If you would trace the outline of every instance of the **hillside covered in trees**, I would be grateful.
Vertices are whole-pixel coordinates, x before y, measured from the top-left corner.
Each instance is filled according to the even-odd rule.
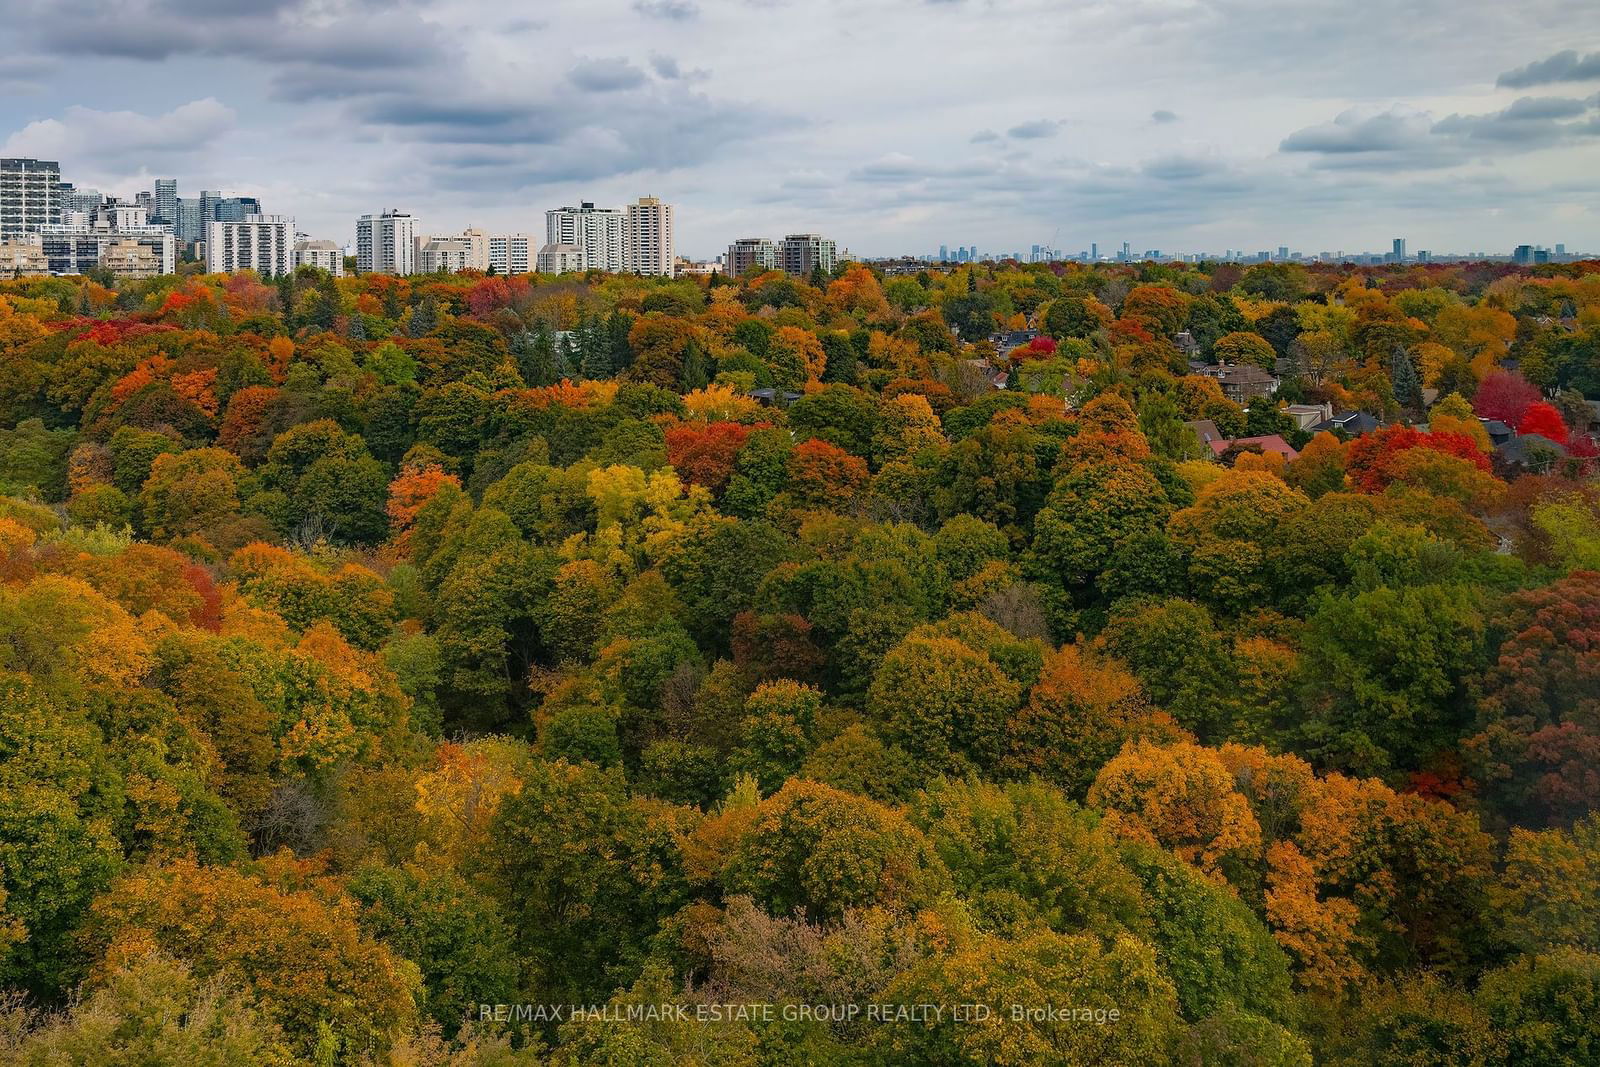
[[[83,277],[0,281],[0,984],[0,1063],[555,1064],[1575,1065],[1600,1063],[1600,495],[1593,471],[1600,378],[1600,263],[1545,267],[1019,266],[671,281],[616,277],[179,276],[107,286]],[[987,1005],[986,1017],[822,1018],[784,1006]],[[487,1015],[479,1005],[608,1005],[639,1018]],[[1277,387],[1239,405],[1213,371],[1219,363],[1259,368]],[[1367,433],[1316,431],[1287,406],[1365,415]],[[1077,1009],[1083,1017],[1018,1017],[1012,1007]]]

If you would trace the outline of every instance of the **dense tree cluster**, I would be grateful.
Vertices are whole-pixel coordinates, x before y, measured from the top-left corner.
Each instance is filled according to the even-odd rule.
[[[1600,383],[1600,272],[1593,267],[986,266],[890,277],[851,263],[830,278],[412,277],[168,277],[107,287],[79,277],[0,282],[0,978],[0,1063],[535,1064],[1586,1064],[1600,1059],[1600,500],[1591,460]],[[985,1004],[989,1020],[822,1018],[480,1019],[479,1004]],[[1256,365],[1282,378],[1278,395],[1239,406],[1189,360]],[[1367,412],[1382,428],[1355,438],[1305,432],[1280,408],[1293,400]],[[1297,458],[1243,445],[1215,457],[1186,424],[1203,419],[1234,438],[1282,435]],[[1117,1012],[1114,1023],[1012,1015],[1011,1005]],[[1485,421],[1521,435],[1516,458],[1495,452]]]

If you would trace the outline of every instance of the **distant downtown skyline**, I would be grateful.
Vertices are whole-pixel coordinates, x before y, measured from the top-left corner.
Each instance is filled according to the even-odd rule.
[[[404,251],[397,249],[386,262],[402,272],[496,266],[551,271],[598,269],[635,273],[670,274],[676,257],[676,207],[661,198],[646,195],[622,208],[587,202],[544,210],[544,243],[540,244],[534,227],[494,237],[478,226],[449,234],[430,229],[411,212],[397,211],[405,221]],[[1079,249],[1036,243],[1021,248],[941,243],[936,249],[853,257],[957,263],[1012,259],[1024,262],[1097,262],[1180,261],[1405,263],[1470,259],[1508,259],[1526,265],[1586,258],[1586,251],[1559,241],[1548,244],[1522,242],[1512,248],[1423,249],[1398,236],[1384,249],[1302,249],[1289,244],[1258,250],[1232,246],[1190,249],[1140,245],[1130,241],[1104,247],[1096,240]],[[169,222],[181,243],[211,236],[206,228],[217,221],[252,219],[262,211],[260,197],[205,191],[197,198],[181,197],[182,180],[162,177],[130,196],[86,188],[66,177],[73,172],[59,161],[9,158],[0,163],[0,185],[8,195],[0,199],[0,237],[16,235],[49,216],[44,212],[92,211],[102,199],[140,205],[153,220]],[[752,264],[779,264],[779,249],[795,242],[794,236],[780,242],[747,234],[732,238],[715,253],[681,258],[697,261],[720,261],[735,273]],[[353,240],[335,232],[333,244],[347,249],[371,269],[375,261],[362,251],[371,247],[366,228],[392,209],[358,216]],[[827,238],[829,248],[822,261],[831,269],[839,243]],[[296,215],[271,216],[299,230]],[[291,262],[293,257],[278,256],[273,262]],[[49,181],[58,182],[60,191],[51,191]]]

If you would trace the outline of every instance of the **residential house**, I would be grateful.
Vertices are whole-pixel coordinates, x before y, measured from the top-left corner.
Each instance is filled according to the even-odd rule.
[[[1279,435],[1263,435],[1229,439],[1223,436],[1213,420],[1201,419],[1185,423],[1207,448],[1213,458],[1220,457],[1234,446],[1240,446],[1246,450],[1281,454],[1288,460],[1296,459],[1299,453]]]
[[[1330,418],[1311,427],[1312,432],[1329,431],[1349,437],[1355,437],[1376,431],[1381,425],[1376,418],[1364,412],[1356,411],[1348,411],[1335,414]]]
[[[1567,448],[1557,442],[1538,434],[1519,434],[1495,448],[1494,465],[1501,472],[1524,470],[1543,473],[1569,454]]]
[[[1246,450],[1280,454],[1287,460],[1292,460],[1298,457],[1298,452],[1278,434],[1238,438],[1231,441],[1208,441],[1214,456],[1219,457],[1231,448],[1238,446]]]
[[[1228,399],[1245,407],[1252,399],[1275,394],[1280,381],[1270,373],[1254,365],[1222,364],[1212,365],[1190,361],[1190,367],[1193,372],[1215,379]]]
[[[1491,445],[1497,448],[1512,440],[1517,436],[1515,430],[1503,421],[1499,420],[1480,418],[1480,422],[1488,435]]]
[[[1226,447],[1226,440],[1212,419],[1202,419],[1187,422],[1184,424],[1194,431],[1204,445],[1211,450],[1213,455],[1219,454],[1219,450],[1214,449],[1214,442],[1223,442],[1223,451]]]
[[[1022,347],[1030,343],[1040,335],[1039,330],[1029,329],[1022,330],[1002,331],[990,335],[989,340],[994,346],[997,353],[1003,355],[1017,348]]]
[[[1298,404],[1290,404],[1281,410],[1294,421],[1297,429],[1308,430],[1322,422],[1332,419],[1334,414],[1332,405],[1325,403],[1320,405]]]
[[[770,387],[757,389],[751,391],[746,395],[764,406],[780,405],[784,407],[790,406],[802,396],[800,392],[780,391]]]

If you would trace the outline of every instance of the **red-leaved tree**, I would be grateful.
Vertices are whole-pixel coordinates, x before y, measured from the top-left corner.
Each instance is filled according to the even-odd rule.
[[[1487,472],[1492,468],[1489,458],[1480,451],[1471,437],[1461,433],[1445,432],[1426,433],[1407,427],[1391,426],[1361,437],[1351,443],[1346,456],[1346,473],[1351,483],[1364,492],[1380,493],[1396,479],[1391,465],[1397,455],[1414,448],[1425,448],[1460,458]]]
[[[1530,383],[1518,373],[1496,370],[1486,375],[1480,384],[1473,400],[1473,407],[1476,414],[1483,418],[1500,420],[1513,427],[1518,426],[1527,409],[1540,400],[1540,393],[1537,387]]]
[[[681,477],[690,482],[710,489],[715,492],[724,488],[732,474],[736,457],[753,428],[732,422],[714,422],[706,424],[685,424],[668,429],[665,435],[669,462]]]
[[[1543,402],[1530,404],[1516,425],[1519,433],[1526,434],[1537,434],[1564,446],[1568,442],[1569,431],[1560,413],[1553,405]]]

